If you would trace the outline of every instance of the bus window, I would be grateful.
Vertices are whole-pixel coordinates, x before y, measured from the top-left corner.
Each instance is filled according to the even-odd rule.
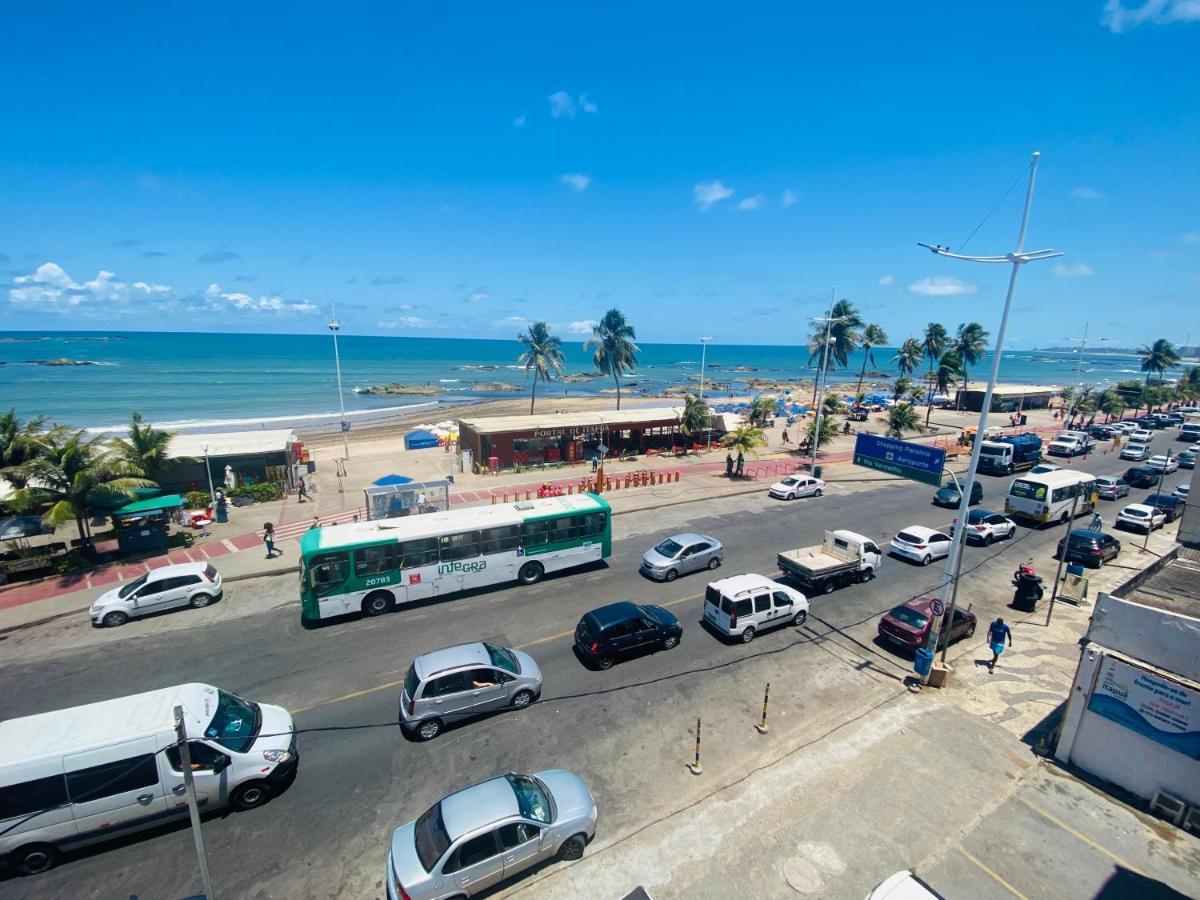
[[[392,544],[384,546],[360,548],[354,553],[355,573],[356,577],[364,577],[389,572],[400,567],[400,544]]]
[[[543,545],[549,542],[553,523],[552,519],[527,522],[522,525],[522,534],[525,547]]]
[[[521,525],[507,525],[482,530],[481,535],[481,550],[483,554],[487,554],[513,550],[522,545]]]
[[[1068,493],[1069,488],[1055,488],[1052,494],[1052,502],[1056,503],[1061,502],[1068,498],[1071,494]]]
[[[441,536],[440,541],[440,558],[442,562],[457,560],[478,556],[480,551],[480,541],[479,532],[472,531],[457,534]]]
[[[578,530],[574,527],[573,520],[574,517],[565,517],[552,520],[551,542],[556,543],[570,541],[578,536]]]
[[[349,573],[349,553],[339,552],[319,555],[313,558],[310,563],[310,582],[316,594],[322,596],[332,592],[345,581]]]
[[[582,534],[585,536],[598,536],[604,533],[606,525],[606,514],[602,512],[589,514],[581,517],[583,524]]]
[[[407,568],[433,564],[438,561],[438,538],[426,538],[408,541],[401,545],[402,555],[402,565]]]

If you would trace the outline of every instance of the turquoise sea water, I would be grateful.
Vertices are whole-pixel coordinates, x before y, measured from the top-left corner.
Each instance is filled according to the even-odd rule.
[[[0,334],[0,409],[14,407],[23,418],[42,414],[58,422],[84,428],[124,424],[134,409],[156,423],[177,423],[337,412],[339,403],[330,335],[189,334],[185,333],[9,333]],[[339,340],[347,412],[420,403],[508,397],[517,394],[473,392],[471,383],[485,381],[514,384],[527,396],[528,381],[516,362],[521,347],[513,340],[491,340],[342,336]],[[707,378],[744,393],[747,377],[776,380],[813,378],[805,347],[713,345],[707,351]],[[695,384],[700,370],[700,345],[642,344],[638,372],[623,381],[623,395],[633,397],[674,385]],[[1001,381],[1067,385],[1075,381],[1076,355],[1014,350],[1003,355]],[[1111,355],[1085,355],[1081,365],[1083,382],[1101,384],[1139,376],[1137,358]],[[438,385],[446,390],[435,397],[395,395],[364,396],[352,393],[353,387],[389,383]],[[551,395],[585,395],[612,388],[611,379],[599,378],[585,383],[541,385],[537,388],[552,409]],[[579,343],[565,344],[566,373],[592,372],[591,359]],[[895,373],[892,348],[876,348],[871,370]],[[855,355],[848,369],[831,373],[831,384],[855,381],[862,355]],[[50,368],[29,361],[61,358],[92,361],[95,365]],[[987,358],[971,372],[971,381],[984,380],[991,363]],[[755,367],[755,372],[731,372],[730,367]]]

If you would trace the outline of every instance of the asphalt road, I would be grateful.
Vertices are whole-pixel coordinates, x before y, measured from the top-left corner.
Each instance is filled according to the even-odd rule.
[[[798,744],[818,736],[896,694],[912,664],[875,640],[877,618],[900,601],[937,590],[942,565],[923,568],[890,558],[874,581],[813,599],[809,624],[762,635],[749,646],[723,644],[700,626],[704,574],[655,585],[635,571],[641,553],[658,536],[685,529],[715,534],[728,548],[722,576],[748,571],[773,574],[776,551],[818,542],[825,528],[851,527],[883,543],[907,524],[946,525],[954,513],[931,506],[932,487],[909,483],[833,485],[825,497],[786,503],[755,494],[620,516],[615,521],[614,554],[605,567],[549,579],[531,588],[507,587],[373,620],[348,620],[310,631],[300,628],[297,604],[159,634],[145,622],[122,628],[118,641],[0,667],[0,701],[5,719],[197,679],[293,710],[302,733],[300,774],[292,788],[256,812],[209,816],[205,826],[210,863],[222,897],[380,897],[389,832],[449,791],[500,772],[562,767],[581,773],[597,797],[601,817],[594,851],[702,795],[708,786],[755,765],[766,751],[746,735],[761,705],[762,685],[772,681],[773,740]],[[543,701],[524,712],[502,714],[454,728],[427,745],[406,740],[395,725],[400,680],[414,654],[478,638],[528,649],[546,674]],[[190,897],[201,891],[187,823],[72,854],[57,870],[36,878],[0,880],[0,897]],[[685,624],[681,646],[599,672],[584,669],[571,651],[571,634],[580,614],[595,606],[625,598],[667,605]],[[1042,574],[1053,576],[1051,552],[1063,529],[1021,530],[1014,542],[967,550],[960,604],[973,604],[982,624],[1007,607],[1009,575],[1018,561],[1033,555]],[[706,781],[686,775],[694,719],[704,714]],[[296,590],[292,579],[275,578],[229,586],[229,592],[263,592],[287,600]],[[1001,508],[1008,479],[983,476],[985,506]],[[1129,464],[1096,455],[1074,466],[1101,474],[1123,471]],[[981,654],[982,633],[951,653]],[[1172,431],[1155,435],[1156,451],[1171,446]],[[1101,505],[1110,524],[1121,502]],[[1187,479],[1187,472],[1167,476],[1169,488]],[[616,897],[623,886],[605,885]]]

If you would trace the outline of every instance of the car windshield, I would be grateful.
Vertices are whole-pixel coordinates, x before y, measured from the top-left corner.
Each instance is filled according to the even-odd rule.
[[[132,592],[136,590],[147,581],[148,573],[127,584],[120,588],[118,592],[119,597],[124,598],[128,597]]]
[[[923,543],[923,539],[919,536],[911,532],[902,531],[896,535],[896,539],[902,542],[915,545]]]
[[[493,665],[514,674],[518,674],[520,670],[519,665],[515,656],[512,652],[507,649],[486,643],[483,644]]]
[[[892,618],[912,627],[918,629],[923,629],[929,622],[928,616],[906,606],[901,606],[892,610],[890,614]]]
[[[682,545],[670,538],[663,541],[654,548],[655,552],[667,558],[674,558],[682,549]]]
[[[415,823],[414,839],[417,855],[426,872],[431,872],[438,861],[450,846],[450,839],[443,822],[440,801],[424,813]]]
[[[793,477],[789,476],[781,480],[781,484],[785,486],[793,486],[799,483],[797,479]]]
[[[995,455],[999,456],[1004,455],[1006,451],[1006,447],[1002,446],[990,446],[986,443],[981,446],[981,455]]]
[[[968,523],[981,523],[988,517],[992,515],[991,511],[976,509],[969,512],[968,519]]]
[[[952,482],[948,482],[943,486],[942,491],[943,493],[947,492],[952,493],[959,493],[959,489],[957,485]]]
[[[1148,513],[1142,509],[1128,508],[1122,513],[1125,515],[1135,517],[1146,517]]]
[[[549,797],[540,782],[527,776],[509,774],[505,776],[512,788],[517,799],[520,815],[532,820],[549,824],[551,820],[551,810]]]
[[[223,691],[218,691],[218,699],[217,708],[211,721],[205,731],[205,737],[210,738],[233,752],[242,753],[249,749],[261,726],[261,712],[258,705]]]

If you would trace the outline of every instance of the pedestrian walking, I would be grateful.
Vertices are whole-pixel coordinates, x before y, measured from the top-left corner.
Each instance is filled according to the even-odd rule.
[[[732,478],[733,475],[734,461],[733,457],[731,453],[727,453],[726,460],[726,471],[725,473],[727,478]]]
[[[999,656],[1004,652],[1006,639],[1009,647],[1012,646],[1011,628],[1004,622],[1003,617],[999,617],[989,626],[988,635],[989,646],[993,653],[993,657],[988,663],[989,674],[991,674],[998,663]]]
[[[596,453],[593,453],[590,460],[591,464],[591,470],[594,474],[598,469],[598,457]]]
[[[308,495],[306,483],[306,479],[302,476],[299,480],[298,495],[298,503],[305,503],[308,499]]]
[[[1094,513],[1089,527],[1094,531],[1102,531],[1103,525],[1103,520],[1101,515],[1098,511]]]
[[[277,555],[275,545],[275,535],[273,525],[269,523],[264,523],[264,527],[263,541],[266,547],[267,554],[265,558],[272,559]]]
[[[785,445],[790,444],[788,432],[785,428],[782,432],[782,443]]]
[[[320,521],[318,516],[314,516],[311,524],[308,530],[315,530],[320,528]]]
[[[739,478],[743,476],[744,472],[744,453],[740,450],[736,461],[736,474]]]

